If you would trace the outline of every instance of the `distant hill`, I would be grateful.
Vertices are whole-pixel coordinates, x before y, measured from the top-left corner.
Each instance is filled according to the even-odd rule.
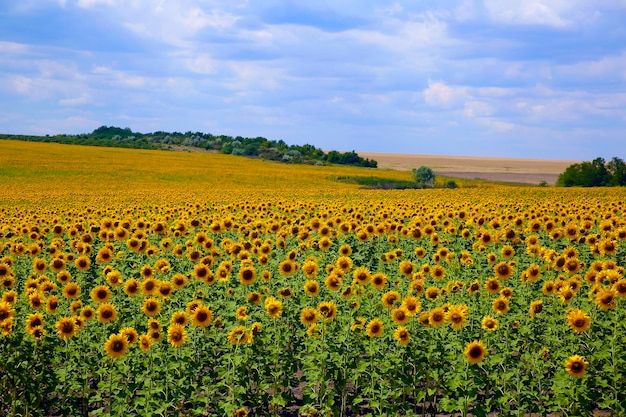
[[[40,136],[0,134],[2,138],[16,140],[97,146],[148,149],[178,150],[186,148],[191,148],[207,150],[228,154],[258,158],[286,163],[309,164],[323,165],[328,164],[334,164],[376,168],[377,161],[361,157],[354,151],[346,152],[330,151],[326,152],[309,144],[301,145],[289,145],[281,140],[270,140],[263,137],[248,138],[231,136],[189,131],[185,133],[159,131],[151,133],[144,133],[134,132],[129,128],[123,128],[111,126],[101,126],[91,133],[72,135],[65,134]]]

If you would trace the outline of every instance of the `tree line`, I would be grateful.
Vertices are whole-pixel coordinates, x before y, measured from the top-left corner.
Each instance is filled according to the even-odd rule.
[[[313,164],[321,165],[328,164],[337,164],[377,168],[377,161],[361,157],[354,151],[345,152],[333,151],[326,152],[310,144],[300,145],[289,145],[282,140],[270,140],[263,137],[248,138],[239,136],[215,135],[208,133],[188,131],[184,133],[159,131],[151,133],[144,133],[134,132],[128,127],[124,128],[103,125],[90,133],[71,135],[65,134],[40,136],[22,135],[0,135],[0,137],[8,139],[44,142],[98,146],[149,149],[172,149],[178,146],[196,148],[215,151],[228,154],[252,157],[288,163]]]
[[[575,186],[589,187],[606,186],[622,186],[626,185],[626,163],[621,159],[617,157],[613,157],[610,161],[606,162],[603,158],[599,157],[591,161],[585,161],[573,164],[566,168],[564,172],[559,175],[556,185],[568,187]]]

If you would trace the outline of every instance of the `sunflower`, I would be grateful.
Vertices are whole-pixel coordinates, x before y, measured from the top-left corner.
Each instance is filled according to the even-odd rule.
[[[253,337],[257,335],[261,332],[262,328],[262,324],[259,322],[254,322],[250,327],[250,332]]]
[[[440,295],[441,294],[441,290],[439,288],[435,287],[429,287],[425,292],[425,296],[429,301],[433,301],[437,299]]]
[[[319,249],[325,251],[329,249],[332,245],[332,240],[325,236],[319,239],[318,244]]]
[[[31,329],[30,329],[29,333],[31,336],[35,341],[39,341],[43,340],[44,335],[45,337],[46,332],[43,326],[39,326]]]
[[[70,305],[70,310],[73,314],[77,314],[78,311],[83,308],[83,302],[80,300],[74,300]]]
[[[17,301],[18,297],[18,295],[16,291],[12,290],[5,292],[2,297],[2,301],[8,303],[6,304],[12,305]]]
[[[497,330],[498,326],[498,320],[491,316],[484,316],[481,322],[481,327],[486,330],[490,331],[494,331]]]
[[[401,307],[396,308],[392,309],[391,313],[391,317],[394,323],[400,326],[407,324],[410,319],[410,315],[407,309],[401,306]]]
[[[501,248],[501,254],[505,259],[509,259],[513,257],[515,253],[515,251],[513,247],[509,245],[507,245]]]
[[[304,263],[302,270],[304,274],[307,278],[313,278],[318,275],[319,269],[317,262],[313,260],[309,260]]]
[[[240,268],[238,275],[240,283],[244,285],[249,285],[253,284],[256,280],[257,276],[255,268],[251,265],[249,265],[244,267]]]
[[[345,256],[341,256],[337,259],[336,264],[336,268],[343,272],[347,272],[351,270],[353,266],[353,262],[350,257]]]
[[[63,317],[57,321],[55,325],[57,332],[58,336],[65,339],[69,339],[73,337],[77,333],[78,329],[75,323],[75,320],[71,317]]]
[[[316,296],[318,295],[320,290],[320,286],[318,282],[314,280],[309,280],[305,282],[304,286],[304,290],[307,295],[312,296]]]
[[[370,282],[371,286],[378,290],[382,290],[386,285],[388,280],[387,276],[383,273],[379,272],[372,275],[371,278]]]
[[[568,284],[563,284],[558,290],[558,295],[564,305],[567,305],[574,298],[576,294],[575,293]]]
[[[393,290],[389,291],[382,295],[381,299],[383,304],[386,308],[391,309],[395,307],[396,303],[400,303],[401,299],[400,295],[397,291]]]
[[[500,295],[503,297],[508,298],[510,299],[513,295],[513,289],[509,287],[505,287],[500,291]]]
[[[47,264],[45,260],[40,258],[35,258],[32,263],[34,272],[38,274],[40,274],[44,273],[47,267]]]
[[[367,335],[370,337],[379,337],[383,334],[384,326],[381,320],[377,318],[374,318],[367,324],[366,329]]]
[[[502,261],[494,266],[494,271],[497,277],[501,279],[510,279],[513,274],[513,269],[510,263],[508,263],[504,261]]]
[[[177,324],[171,324],[168,329],[168,342],[174,347],[178,348],[182,346],[186,343],[187,337],[187,333],[184,327]]]
[[[300,320],[303,325],[308,326],[317,322],[317,311],[316,309],[311,307],[307,307],[302,310],[300,316]]]
[[[248,416],[248,412],[246,407],[240,407],[233,412],[233,417],[244,417]]]
[[[348,244],[344,244],[339,248],[338,253],[342,256],[350,256],[352,253],[352,249],[350,245]]]
[[[335,303],[331,301],[324,301],[326,302],[321,302],[318,306],[318,310],[320,314],[325,320],[330,321],[334,319],[337,315],[337,307]]]
[[[192,276],[199,280],[205,280],[206,278],[210,273],[211,272],[208,266],[202,263],[197,263],[194,267],[192,274]]]
[[[37,293],[33,293],[29,295],[29,302],[30,306],[34,309],[38,309],[42,307],[44,303],[44,298],[41,294]]]
[[[407,314],[411,316],[412,316],[418,313],[421,309],[421,304],[416,297],[412,296],[408,296],[403,299],[403,300],[401,305],[407,310]]]
[[[96,263],[100,264],[104,264],[112,261],[113,259],[113,254],[109,248],[105,246],[104,246],[98,250],[96,257]]]
[[[213,317],[213,313],[208,306],[203,305],[199,305],[193,311],[191,315],[193,324],[198,327],[206,327],[211,322]]]
[[[478,292],[480,292],[481,287],[479,281],[477,280],[475,280],[469,285],[468,290],[469,294],[472,295]]]
[[[335,291],[339,290],[342,284],[342,279],[334,272],[326,278],[325,283],[326,287],[331,291]]]
[[[15,314],[15,310],[12,308],[10,303],[6,301],[2,300],[4,301],[0,301],[0,323],[2,323],[6,321],[12,320]]]
[[[121,274],[122,273],[116,270],[112,270],[104,275],[107,281],[111,286],[116,287],[122,284],[123,279]]]
[[[414,272],[415,271],[415,267],[413,263],[409,260],[402,260],[404,261],[400,262],[399,267],[400,272],[408,278],[410,278]]]
[[[616,307],[616,302],[617,292],[612,288],[607,288],[603,289],[600,289],[596,295],[595,301],[598,306],[599,307],[604,310],[615,309]]]
[[[247,312],[247,307],[245,306],[240,306],[236,311],[236,318],[239,320],[243,321],[247,320],[248,317]]]
[[[228,339],[232,344],[248,343],[252,341],[247,331],[247,329],[243,326],[238,326],[229,332]]]
[[[527,279],[531,282],[535,282],[540,277],[541,273],[541,268],[537,265],[535,264],[531,264],[525,271],[526,275],[525,275]]]
[[[78,284],[73,282],[70,282],[64,286],[63,291],[62,291],[65,298],[69,299],[73,299],[79,296],[81,292],[81,288]]]
[[[566,315],[566,320],[568,323],[576,333],[581,333],[589,330],[591,323],[591,318],[583,311],[579,309],[570,309]]]
[[[353,280],[358,283],[365,285],[369,283],[371,279],[371,274],[370,270],[364,267],[357,267],[353,273]]]
[[[109,301],[112,295],[112,293],[108,286],[104,285],[99,285],[94,287],[90,293],[92,300],[97,304],[103,303]]]
[[[444,267],[440,265],[436,265],[431,269],[430,273],[434,280],[440,280],[444,278],[446,271]]]
[[[273,297],[268,297],[265,302],[265,308],[268,315],[272,318],[277,318],[281,316],[282,310],[282,302]]]
[[[542,286],[542,291],[545,296],[550,295],[554,293],[555,291],[555,286],[554,282],[549,280],[550,281],[545,281],[543,285]]]
[[[529,315],[533,318],[543,310],[543,301],[541,300],[535,300],[530,303],[529,311]]]
[[[172,294],[173,292],[173,288],[170,282],[168,281],[160,281],[158,287],[158,295],[165,299],[169,298]]]
[[[159,281],[152,277],[147,277],[149,278],[144,278],[144,280],[140,283],[142,292],[145,296],[150,296],[155,295],[158,291]]]
[[[626,280],[625,278],[621,278],[612,285],[612,290],[613,288],[615,292],[617,297],[626,297]]]
[[[505,314],[509,311],[509,300],[504,297],[500,296],[494,300],[492,304],[492,308],[494,312],[500,315]]]
[[[283,276],[290,276],[294,274],[297,270],[297,264],[293,261],[289,259],[285,260],[279,264],[279,273]]]
[[[394,332],[394,337],[401,345],[406,346],[410,341],[410,335],[408,331],[405,327],[398,327]]]
[[[160,309],[161,308],[160,303],[156,298],[151,297],[144,300],[143,304],[141,309],[143,313],[150,317],[154,317],[155,316],[159,313]]]
[[[502,288],[499,280],[493,277],[486,280],[485,284],[485,288],[489,293],[494,294],[498,294]]]
[[[189,317],[185,311],[177,311],[172,314],[172,316],[170,322],[173,324],[177,324],[182,326],[186,326],[187,325],[189,321]]]
[[[81,255],[74,261],[76,268],[81,271],[86,271],[90,268],[91,262],[87,256],[83,255]]]
[[[130,278],[125,282],[124,287],[124,293],[131,297],[133,297],[138,294],[141,289],[141,287],[139,283],[136,279],[132,278]]]
[[[452,305],[448,310],[446,314],[446,319],[450,324],[452,328],[456,330],[460,330],[467,322],[468,311],[468,307],[465,305]]]
[[[54,313],[57,311],[59,304],[59,299],[54,295],[50,295],[46,301],[46,311],[49,313]]]
[[[488,354],[485,346],[482,341],[475,340],[467,344],[464,353],[467,361],[472,364],[477,364],[483,361],[484,357]]]
[[[43,327],[45,323],[43,319],[43,315],[40,313],[32,313],[34,314],[30,314],[27,316],[26,325],[26,331],[27,333],[32,335],[35,328],[41,328]]]
[[[97,318],[100,323],[109,323],[117,319],[117,311],[113,305],[109,303],[103,303],[98,306],[96,312]]]
[[[446,313],[443,308],[439,307],[432,309],[429,313],[429,325],[431,325],[435,327],[439,327],[443,325],[445,322],[446,317]]]
[[[292,297],[294,294],[290,287],[286,287],[279,289],[277,293],[280,298],[286,299]]]
[[[120,335],[125,337],[129,345],[131,345],[137,342],[139,338],[139,336],[137,332],[134,328],[130,327],[126,327],[122,329],[121,329],[119,333]]]
[[[72,276],[68,271],[64,270],[57,273],[57,279],[61,284],[65,284],[71,281],[72,277]]]
[[[566,359],[565,364],[565,369],[570,376],[577,378],[582,378],[586,373],[586,368],[588,364],[584,357],[577,355],[573,355]]]

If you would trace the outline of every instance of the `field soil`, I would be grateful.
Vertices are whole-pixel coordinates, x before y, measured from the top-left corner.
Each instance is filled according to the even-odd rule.
[[[469,179],[481,179],[498,182],[508,182],[530,184],[538,184],[542,181],[546,181],[549,185],[554,185],[559,175],[570,165],[581,161],[516,158],[478,157],[462,156],[442,156],[418,154],[403,154],[358,152],[360,157],[377,160],[379,169],[389,169],[405,171],[409,171],[424,165],[432,168],[436,175]]]

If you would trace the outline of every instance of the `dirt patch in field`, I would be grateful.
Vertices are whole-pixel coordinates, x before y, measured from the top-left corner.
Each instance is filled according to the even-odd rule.
[[[424,165],[430,167],[437,175],[471,179],[482,179],[492,181],[513,182],[529,184],[537,184],[544,180],[551,185],[555,183],[559,175],[571,164],[581,162],[570,160],[558,160],[515,158],[478,157],[460,156],[443,156],[416,154],[402,154],[380,153],[358,152],[359,156],[376,160],[379,168],[409,171]]]

